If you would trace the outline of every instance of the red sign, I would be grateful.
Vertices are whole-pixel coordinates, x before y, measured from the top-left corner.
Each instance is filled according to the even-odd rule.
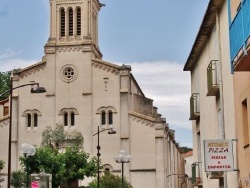
[[[33,181],[31,184],[31,188],[39,188],[39,182],[37,181]]]

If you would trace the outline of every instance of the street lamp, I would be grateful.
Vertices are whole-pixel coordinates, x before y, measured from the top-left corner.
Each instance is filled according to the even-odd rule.
[[[105,129],[100,131],[100,127],[98,124],[98,129],[97,133],[96,133],[92,136],[98,135],[97,151],[98,165],[98,172],[97,183],[97,187],[100,188],[100,155],[101,157],[100,150],[101,148],[99,143],[100,137],[99,139],[99,134],[102,132],[109,130],[108,133],[109,134],[116,134],[116,131],[112,130],[114,129],[112,128]]]
[[[12,100],[13,90],[23,87],[28,86],[35,86],[31,88],[31,93],[42,93],[46,92],[46,89],[43,87],[39,87],[39,83],[32,82],[32,83],[21,85],[13,88],[13,77],[11,77],[11,85],[10,89],[0,94],[1,97],[3,95],[10,92],[10,102],[9,100],[10,106],[10,112],[9,119],[10,117],[9,124],[9,132],[8,149],[8,175],[7,188],[10,188],[10,184],[11,168],[11,147],[12,129]]]
[[[29,187],[29,170],[28,157],[30,156],[34,156],[36,152],[36,151],[35,147],[29,144],[25,143],[24,142],[21,146],[21,150],[23,154],[26,159],[26,173],[27,171],[26,182],[27,188]]]
[[[131,159],[131,156],[126,154],[128,153],[124,150],[121,150],[119,155],[114,158],[117,163],[122,163],[122,188],[124,188],[124,163],[129,163]]]

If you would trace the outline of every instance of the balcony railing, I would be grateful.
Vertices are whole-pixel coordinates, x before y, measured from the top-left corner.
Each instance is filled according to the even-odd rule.
[[[250,35],[250,0],[244,0],[239,8],[237,13],[235,17],[230,26],[230,48],[231,62],[234,63],[234,60],[238,58],[237,56],[242,55],[241,50],[243,53],[247,44],[247,41]]]
[[[207,87],[208,91],[207,96],[217,96],[219,92],[219,68],[218,61],[216,60],[211,60],[211,61],[207,68]]]
[[[199,97],[199,93],[193,93],[190,98],[190,116],[189,120],[197,120],[200,116],[200,110]]]
[[[197,186],[202,185],[202,177],[201,164],[203,163],[199,162],[196,162],[191,165],[192,171],[192,182],[193,186]]]

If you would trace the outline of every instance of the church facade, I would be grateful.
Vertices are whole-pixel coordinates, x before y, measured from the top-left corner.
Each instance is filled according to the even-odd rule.
[[[117,65],[103,60],[98,44],[98,13],[103,5],[97,0],[50,0],[50,36],[44,48],[44,55],[41,61],[29,67],[13,71],[13,88],[25,84],[35,82],[46,88],[46,92],[38,94],[30,93],[30,88],[21,88],[13,90],[12,103],[12,109],[11,160],[11,172],[19,169],[18,157],[22,155],[20,148],[22,142],[40,146],[43,130],[48,126],[54,127],[58,124],[63,124],[65,130],[76,130],[81,132],[84,138],[84,150],[92,156],[96,156],[97,136],[93,136],[100,125],[100,130],[111,129],[115,130],[117,134],[110,134],[106,131],[100,133],[101,159],[104,169],[117,174],[121,174],[121,164],[115,162],[114,158],[121,150],[125,150],[133,157],[129,163],[124,164],[124,175],[134,188],[146,187],[155,188],[163,188],[168,186],[179,187],[185,180],[175,174],[183,175],[184,171],[180,164],[182,160],[178,145],[175,141],[173,131],[169,129],[165,119],[157,112],[157,108],[153,106],[153,100],[146,97],[131,72],[131,67],[127,65]],[[7,176],[8,152],[8,142],[10,114],[6,114],[6,109],[9,105],[9,100],[0,103],[0,137],[1,149],[0,158],[7,164],[1,173]],[[79,185],[83,185],[87,182],[79,182]]]

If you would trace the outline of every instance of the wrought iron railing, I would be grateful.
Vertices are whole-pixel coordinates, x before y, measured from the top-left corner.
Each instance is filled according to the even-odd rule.
[[[188,119],[193,120],[197,120],[199,118],[200,114],[200,110],[199,97],[199,93],[193,93],[190,98],[190,118]]]
[[[210,96],[216,96],[218,94],[219,88],[219,76],[218,72],[219,74],[218,60],[211,60],[207,68],[207,87],[208,91],[207,95]]]

